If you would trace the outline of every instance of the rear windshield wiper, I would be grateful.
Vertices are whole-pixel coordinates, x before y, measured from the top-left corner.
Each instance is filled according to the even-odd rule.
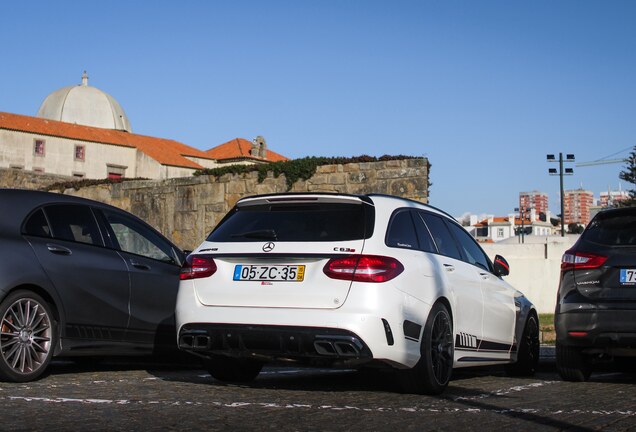
[[[265,229],[263,230],[257,230],[234,234],[231,235],[232,238],[242,237],[245,238],[249,238],[269,240],[277,240],[277,236],[276,232],[272,229]]]

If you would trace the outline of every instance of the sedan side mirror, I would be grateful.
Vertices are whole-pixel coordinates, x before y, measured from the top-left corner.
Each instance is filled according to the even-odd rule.
[[[502,256],[498,255],[496,255],[494,261],[494,273],[495,275],[500,277],[509,275],[510,267],[507,261]]]

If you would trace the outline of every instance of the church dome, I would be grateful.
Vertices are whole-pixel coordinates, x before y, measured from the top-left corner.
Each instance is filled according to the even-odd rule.
[[[128,118],[118,102],[110,95],[88,84],[88,75],[84,72],[81,85],[64,87],[49,94],[41,105],[36,115],[37,117],[95,127],[120,130],[132,132]]]

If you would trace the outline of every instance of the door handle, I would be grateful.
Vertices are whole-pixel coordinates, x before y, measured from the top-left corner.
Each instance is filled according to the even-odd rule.
[[[134,260],[131,260],[130,263],[132,266],[141,270],[151,270],[151,267],[145,264],[138,262]]]
[[[482,279],[486,280],[484,279],[489,279],[489,275],[490,274],[481,272],[479,273],[482,278]]]
[[[443,264],[445,268],[445,270],[449,272],[453,272],[455,269],[455,267],[451,264]]]
[[[46,244],[47,249],[52,253],[60,255],[71,255],[72,253],[73,252],[69,249],[55,244],[49,244]]]

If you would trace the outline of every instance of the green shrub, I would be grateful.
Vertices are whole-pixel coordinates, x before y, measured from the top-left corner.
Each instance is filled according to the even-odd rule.
[[[306,180],[310,179],[316,172],[317,167],[325,165],[373,162],[393,160],[416,159],[416,157],[399,155],[400,156],[392,156],[386,155],[379,157],[364,155],[356,157],[349,158],[341,157],[308,157],[299,159],[255,165],[233,165],[217,168],[197,170],[194,174],[195,176],[204,175],[211,175],[219,177],[225,174],[242,174],[257,171],[259,183],[264,181],[268,172],[272,172],[275,178],[278,178],[281,174],[285,175],[288,191],[298,179]]]

